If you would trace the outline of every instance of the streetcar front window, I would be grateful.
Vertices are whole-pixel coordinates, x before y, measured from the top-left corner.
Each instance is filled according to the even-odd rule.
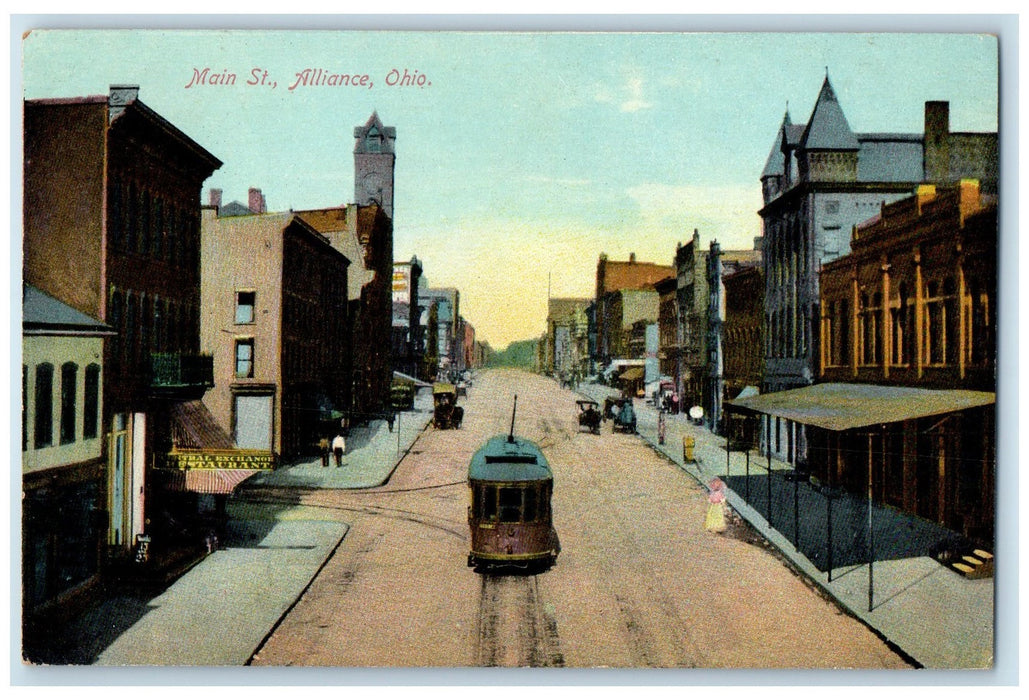
[[[537,520],[537,493],[535,489],[530,488],[524,490],[524,521],[529,522]]]
[[[496,504],[495,491],[492,487],[480,487],[481,518],[484,520],[493,520],[496,516]]]
[[[511,487],[501,487],[499,490],[499,520],[502,522],[517,522],[521,519],[522,489]]]

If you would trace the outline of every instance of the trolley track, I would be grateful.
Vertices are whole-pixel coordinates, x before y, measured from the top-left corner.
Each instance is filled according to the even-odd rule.
[[[265,496],[258,498],[247,498],[247,503],[268,505],[301,506],[338,513],[352,513],[371,516],[378,516],[421,525],[450,535],[463,541],[467,539],[466,523],[451,520],[407,509],[370,504],[338,504],[320,503],[315,500],[280,498]]]
[[[476,648],[476,662],[478,666],[493,667],[564,667],[564,658],[560,648],[556,619],[542,599],[537,576],[504,576],[482,573],[478,614]]]
[[[625,506],[625,499],[612,497],[602,480],[588,465],[596,455],[586,447],[595,449],[596,436],[572,430],[562,423],[546,421],[549,440],[548,451],[559,450],[565,454],[552,457],[553,463],[571,465],[578,474],[585,475],[586,488],[604,502],[599,511],[607,514],[600,538],[589,551],[606,552],[621,551],[634,553],[630,558],[622,558],[618,565],[640,584],[629,589],[610,587],[604,582],[619,579],[613,573],[614,561],[605,557],[596,557],[592,566],[605,573],[600,579],[616,609],[619,623],[633,667],[697,667],[705,664],[706,660],[698,644],[690,637],[688,621],[681,616],[672,593],[653,577],[650,564],[646,558],[647,549],[628,525],[635,520]]]

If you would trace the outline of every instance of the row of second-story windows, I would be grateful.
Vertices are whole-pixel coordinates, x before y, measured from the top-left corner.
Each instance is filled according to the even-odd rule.
[[[82,390],[83,403],[81,414],[76,411],[79,394],[79,366],[72,361],[61,365],[58,385],[54,365],[47,363],[35,364],[31,411],[33,417],[31,443],[35,450],[54,446],[55,405],[58,409],[59,445],[73,444],[80,436],[84,440],[97,438],[99,425],[100,370],[99,364],[89,364],[85,369]],[[22,451],[27,450],[30,442],[28,421],[30,410],[29,397],[29,368],[23,364],[22,383],[23,404],[22,427]],[[55,402],[55,391],[59,388],[59,401]],[[81,425],[77,418],[81,415]]]
[[[199,220],[197,212],[155,194],[133,182],[126,183],[111,179],[108,220],[108,233],[111,246],[116,250],[146,256],[175,266],[189,269],[197,267],[199,256]]]
[[[109,302],[109,324],[119,332],[110,341],[112,366],[117,367],[123,363],[134,365],[149,357],[149,353],[166,352],[195,352],[199,333],[197,312],[193,304],[185,304],[173,299],[166,299],[132,291],[111,288]]]
[[[954,277],[925,281],[919,312],[916,316],[916,299],[909,284],[902,282],[896,287],[898,293],[888,301],[885,316],[881,293],[859,294],[856,312],[847,298],[826,300],[822,319],[825,346],[824,361],[828,367],[852,365],[854,358],[858,366],[880,366],[888,362],[890,366],[903,367],[911,365],[916,358],[916,335],[921,341],[921,366],[956,367],[961,359],[967,366],[987,366],[991,361],[995,346],[993,313],[991,295],[974,282],[967,287],[964,298],[960,299]],[[921,321],[916,328],[916,320],[919,316]]]

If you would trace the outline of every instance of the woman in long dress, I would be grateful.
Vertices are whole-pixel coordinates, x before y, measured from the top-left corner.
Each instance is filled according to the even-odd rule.
[[[720,479],[716,478],[709,483],[710,492],[708,498],[709,503],[705,523],[705,527],[708,531],[719,533],[724,532],[727,528],[726,511],[726,499],[724,491],[725,485]]]

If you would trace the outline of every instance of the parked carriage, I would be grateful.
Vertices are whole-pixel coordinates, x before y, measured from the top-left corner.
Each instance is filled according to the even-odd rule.
[[[467,563],[478,570],[514,568],[529,570],[540,570],[553,565],[560,550],[558,537],[552,523],[551,503],[553,475],[548,462],[539,447],[533,442],[513,435],[514,417],[509,435],[498,435],[488,440],[473,456],[469,466],[468,479],[470,498],[468,518],[471,535],[471,547]]]
[[[434,411],[433,424],[437,429],[460,428],[463,417],[463,408],[457,405],[457,395],[455,385],[447,383],[435,383],[433,387]]]
[[[576,403],[579,409],[578,419],[578,423],[580,431],[584,429],[594,434],[600,434],[601,416],[598,402],[591,400],[577,400]]]
[[[632,401],[627,399],[621,405],[616,412],[613,423],[613,432],[636,433],[637,427],[637,418],[633,406]]]

